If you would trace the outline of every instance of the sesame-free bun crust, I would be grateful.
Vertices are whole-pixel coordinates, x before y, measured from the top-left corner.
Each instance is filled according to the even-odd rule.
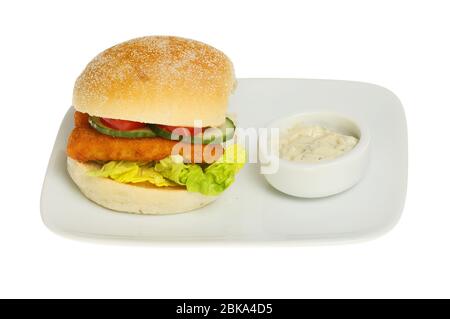
[[[189,192],[185,189],[181,188],[167,187],[146,187],[121,183],[115,181],[107,178],[90,176],[86,173],[92,168],[94,164],[82,163],[68,157],[67,160],[67,167],[69,174],[84,195],[94,202],[106,208],[117,211],[140,214],[153,214],[158,215],[178,213],[190,211],[204,206],[217,199],[217,196],[207,196],[199,193]]]
[[[232,63],[224,53],[204,43],[179,37],[165,36],[149,36],[135,39],[121,43],[102,52],[91,61],[76,81],[73,94],[73,105],[78,111],[101,117],[176,126],[194,126],[194,120],[202,120],[202,126],[218,126],[224,122],[229,96],[235,87],[235,81]]]

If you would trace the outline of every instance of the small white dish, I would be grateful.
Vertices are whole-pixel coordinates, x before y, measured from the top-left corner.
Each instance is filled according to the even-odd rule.
[[[277,119],[268,125],[269,129],[275,128],[279,129],[279,136],[283,135],[290,128],[299,123],[307,126],[318,125],[338,133],[355,137],[359,139],[355,147],[349,151],[336,158],[313,163],[292,161],[281,158],[278,153],[268,156],[263,152],[259,153],[263,160],[261,164],[267,168],[271,166],[275,169],[269,169],[270,173],[264,174],[265,178],[273,187],[286,194],[306,198],[318,198],[338,194],[350,188],[360,181],[366,170],[369,162],[370,136],[368,127],[361,121],[356,121],[336,113],[326,112],[315,112],[311,113],[302,113]],[[271,142],[278,151],[280,141],[276,135],[269,135],[269,141],[260,140],[260,150],[264,150],[268,147],[261,147],[263,143]]]

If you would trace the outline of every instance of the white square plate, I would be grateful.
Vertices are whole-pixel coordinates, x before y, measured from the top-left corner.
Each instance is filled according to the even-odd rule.
[[[215,202],[203,208],[189,213],[161,216],[147,216],[118,213],[103,208],[91,202],[83,196],[66,172],[66,141],[73,127],[73,109],[69,110],[61,125],[49,163],[41,197],[41,212],[44,223],[51,229],[59,233],[88,237],[153,241],[207,242],[292,242],[296,244],[319,242],[344,242],[371,238],[390,230],[399,219],[404,205],[407,182],[407,133],[405,116],[400,101],[390,91],[375,85],[357,82],[325,80],[277,79],[240,79],[237,90],[230,100],[230,112],[238,114],[238,127],[262,127],[273,119],[292,114],[311,111],[331,111],[363,120],[368,124],[372,137],[370,165],[363,180],[353,188],[341,194],[321,199],[301,199],[285,195],[272,188],[259,173],[258,164],[247,164],[239,174],[235,183]]]

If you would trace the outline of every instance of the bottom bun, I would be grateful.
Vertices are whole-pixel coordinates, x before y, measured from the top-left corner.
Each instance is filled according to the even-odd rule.
[[[69,157],[67,159],[67,167],[69,174],[84,195],[94,202],[106,208],[121,212],[135,213],[140,214],[170,214],[190,211],[204,206],[216,200],[219,196],[207,196],[199,193],[189,192],[185,189],[180,187],[157,187],[136,185],[120,183],[107,178],[90,176],[86,173],[91,169],[95,167],[95,164],[81,163]]]

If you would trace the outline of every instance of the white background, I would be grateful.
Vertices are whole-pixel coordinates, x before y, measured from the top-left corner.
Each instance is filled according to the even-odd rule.
[[[450,123],[450,7],[447,1],[189,1],[127,1],[66,1],[2,1],[0,5],[0,109],[2,121],[0,235],[0,297],[342,297],[450,297],[449,135]],[[48,159],[61,119],[70,105],[73,82],[88,61],[103,49],[130,38],[151,34],[173,34],[204,41],[226,52],[234,61],[237,77],[288,77],[341,79],[371,82],[388,88],[398,95],[405,108],[409,128],[409,183],[407,199],[402,219],[390,233],[373,241],[349,245],[310,247],[153,247],[138,245],[96,244],[65,239],[48,231],[40,220],[39,197]]]

